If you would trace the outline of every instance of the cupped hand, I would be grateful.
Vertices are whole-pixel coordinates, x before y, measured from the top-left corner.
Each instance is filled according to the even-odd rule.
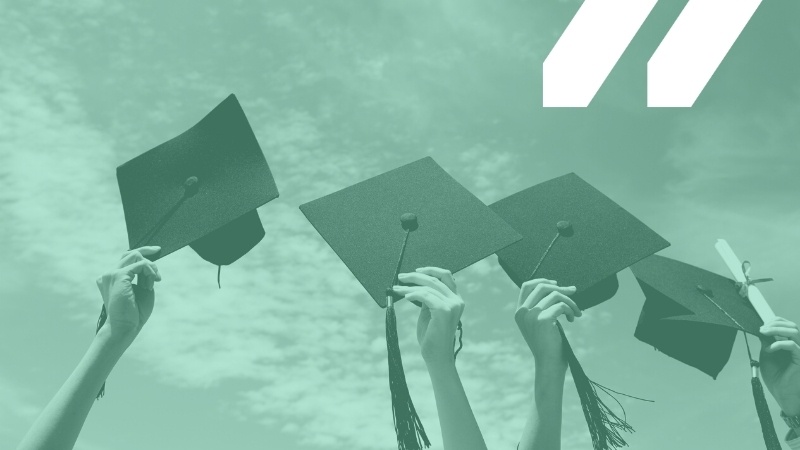
[[[763,380],[768,389],[785,414],[792,416],[800,414],[800,333],[796,324],[786,319],[776,317],[775,319],[765,324],[760,328],[760,332],[766,336],[786,338],[772,342],[763,341],[760,359],[760,367]]]
[[[154,283],[161,280],[161,276],[155,263],[145,258],[160,252],[160,246],[148,246],[125,252],[114,268],[97,279],[97,285],[102,297],[107,316],[105,323],[101,329],[117,342],[129,345],[141,330],[153,311],[155,295],[154,290]],[[132,283],[136,276],[136,284]]]
[[[556,325],[558,317],[564,315],[570,323],[583,314],[572,299],[568,297],[576,292],[576,287],[559,287],[556,281],[543,279],[536,279],[524,283],[521,287],[515,314],[515,320],[535,359],[537,370],[542,366],[565,371],[567,367],[567,361],[562,348],[562,337]]]
[[[418,302],[422,305],[417,327],[417,337],[420,345],[423,358],[427,363],[454,362],[453,346],[457,326],[465,306],[463,299],[458,295],[456,285],[452,273],[448,270],[432,267],[418,268],[415,272],[399,274],[398,278],[402,282],[416,286],[394,286],[393,290],[408,300]]]

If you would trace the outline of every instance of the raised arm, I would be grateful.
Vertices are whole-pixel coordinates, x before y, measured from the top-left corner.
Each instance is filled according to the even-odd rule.
[[[486,450],[486,445],[472,411],[456,368],[453,350],[456,329],[465,305],[463,300],[457,293],[457,288],[452,275],[449,271],[437,268],[420,268],[415,273],[401,274],[398,279],[404,283],[418,285],[413,287],[395,286],[394,290],[409,300],[420,302],[422,306],[418,322],[417,335],[423,357],[431,379],[442,433],[444,450]]]
[[[571,322],[582,314],[578,307],[568,296],[575,293],[575,287],[558,287],[556,282],[551,280],[537,279],[522,284],[515,316],[515,320],[534,357],[535,369],[533,400],[518,448],[520,450],[559,450],[561,442],[562,404],[564,382],[568,364],[562,348],[562,339],[556,325],[558,317],[563,315]]]
[[[99,278],[97,282],[107,313],[107,321],[97,333],[80,362],[34,423],[19,445],[17,450],[68,450],[73,448],[88,414],[101,387],[124,352],[133,341],[152,312],[154,303],[154,282],[162,280],[157,266],[143,257],[159,252],[160,247],[144,247],[124,254],[114,269]],[[138,284],[132,284],[135,276]]]
[[[786,439],[791,442],[791,448],[800,448],[800,333],[796,324],[783,318],[778,317],[762,326],[760,330],[764,335],[774,337],[782,337],[787,339],[763,343],[760,361],[760,367],[763,380],[768,389],[780,407],[784,416],[788,416],[793,423]]]

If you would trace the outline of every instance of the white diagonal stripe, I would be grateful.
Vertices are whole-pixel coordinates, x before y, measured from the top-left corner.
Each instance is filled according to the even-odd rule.
[[[760,4],[762,0],[690,0],[648,63],[648,107],[691,107],[694,103]]]
[[[557,43],[543,63],[543,107],[587,107],[595,95],[656,4],[658,0],[585,0]]]

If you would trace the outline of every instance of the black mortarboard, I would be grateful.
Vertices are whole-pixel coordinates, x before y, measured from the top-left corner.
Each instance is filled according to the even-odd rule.
[[[658,255],[653,255],[634,265],[632,270],[645,295],[646,299],[634,336],[664,353],[715,378],[729,360],[736,335],[740,330],[760,337],[759,328],[763,323],[753,308],[740,294],[735,281],[700,268]]]
[[[756,311],[740,292],[741,286],[736,281],[679,261],[657,255],[653,255],[632,266],[632,270],[645,295],[646,300],[635,333],[635,337],[671,357],[700,370],[715,379],[729,359],[738,332],[747,333],[765,339],[758,329],[764,324]],[[753,370],[751,379],[754,396],[767,448],[781,448],[770,416],[757,371],[758,362],[753,359],[748,343],[747,350]]]
[[[498,252],[498,261],[510,278],[520,287],[524,282],[537,278],[556,280],[563,286],[574,286],[578,289],[572,298],[582,310],[596,305],[611,298],[618,289],[617,273],[644,258],[668,246],[668,242],[616,203],[575,174],[571,173],[539,184],[519,192],[489,206],[525,237],[522,240]],[[627,445],[617,430],[633,431],[625,420],[618,418],[597,396],[597,389],[605,389],[588,379],[574,354],[559,323],[558,327],[563,337],[565,350],[596,450]]]
[[[503,269],[518,286],[534,277],[556,280],[563,286],[576,286],[577,292],[572,298],[583,311],[615,295],[618,285],[615,273],[652,254],[669,246],[668,242],[616,203],[575,174],[571,173],[528,188],[489,206],[524,236],[523,240],[498,252],[498,259]]]
[[[519,240],[521,236],[490,209],[449,175],[430,156],[300,206],[302,212],[355,276],[378,305],[387,309],[387,346],[389,353],[390,384],[398,445],[402,449],[413,449],[429,443],[408,395],[397,342],[393,296],[386,291],[397,283],[397,273],[411,271],[424,266],[433,266],[456,272]]]
[[[255,209],[278,197],[278,190],[266,160],[244,113],[233,93],[195,125],[183,133],[121,165],[117,170],[117,175],[131,249],[147,245],[157,245],[161,247],[158,259],[189,244],[203,259],[217,265],[229,265],[245,254],[261,240],[265,233]]]
[[[179,135],[132,159],[117,168],[117,177],[128,233],[129,248],[134,249],[146,246],[161,246],[161,251],[148,259],[156,260],[189,245],[204,259],[219,266],[231,264],[251,250],[266,235],[256,209],[279,196],[275,182],[263,153],[236,97],[232,93],[195,125]],[[106,319],[104,306],[97,324],[98,331]],[[103,396],[103,388],[98,397]]]

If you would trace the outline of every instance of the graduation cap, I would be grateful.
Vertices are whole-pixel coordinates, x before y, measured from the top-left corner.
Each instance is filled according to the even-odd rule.
[[[127,228],[130,249],[158,245],[162,251],[148,259],[157,260],[188,245],[202,258],[218,267],[218,283],[221,266],[231,264],[247,253],[264,237],[265,233],[256,209],[280,195],[268,164],[237,98],[231,94],[195,125],[179,135],[117,167],[117,177]],[[107,318],[104,306],[97,324],[98,331]],[[97,398],[103,395],[103,388]]]
[[[398,342],[394,304],[400,298],[391,292],[391,286],[398,284],[397,275],[403,272],[411,272],[420,267],[433,266],[456,272],[521,239],[519,234],[447,173],[429,156],[300,206],[301,211],[362,285],[379,307],[386,308],[387,349],[389,354],[389,371],[395,429],[399,448],[405,450],[417,449],[430,445],[421,422],[414,408],[406,384]]]
[[[646,297],[635,333],[635,337],[671,357],[699,370],[715,379],[729,360],[737,333],[741,332],[744,336],[752,369],[751,384],[765,442],[768,449],[781,449],[774,427],[758,375],[758,361],[753,359],[747,339],[747,334],[766,339],[759,331],[764,322],[744,295],[753,283],[770,280],[749,280],[744,284],[697,267],[662,256],[653,255],[634,265],[632,270]],[[739,268],[741,272],[746,272],[746,268]]]
[[[520,286],[526,281],[538,278],[557,280],[561,286],[574,286],[578,289],[572,298],[582,310],[592,307],[613,297],[619,287],[616,273],[671,244],[609,198],[575,174],[571,173],[528,188],[490,205],[493,210],[524,236],[523,240],[497,252],[498,262],[514,283]],[[618,430],[633,431],[626,421],[616,416],[597,396],[597,388],[608,393],[606,388],[588,379],[558,323],[570,367],[592,437],[594,448],[598,450],[626,445]]]

